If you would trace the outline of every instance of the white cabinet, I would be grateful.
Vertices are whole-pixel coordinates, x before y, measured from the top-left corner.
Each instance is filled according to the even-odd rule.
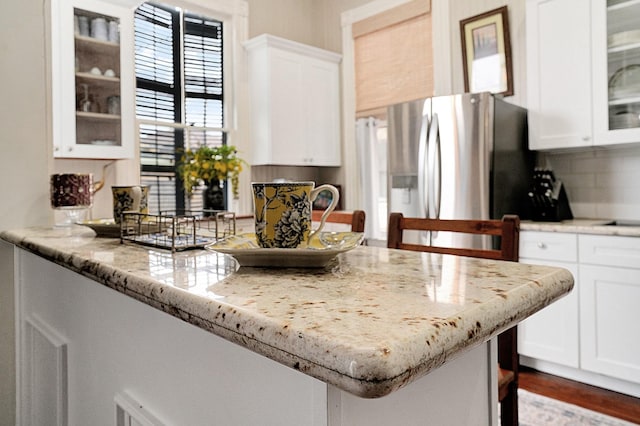
[[[526,9],[527,68],[529,124],[529,145],[531,149],[549,149],[607,145],[640,142],[640,36],[640,3],[636,0],[527,0]]]
[[[135,109],[134,105],[135,87],[133,39],[133,9],[95,0],[53,0],[51,4],[51,69],[53,148],[54,158],[130,158],[134,156],[135,128]]]
[[[340,55],[313,47],[265,34],[248,41],[245,45],[248,53],[249,82],[252,152],[252,165],[331,166],[340,166],[341,143],[340,138],[339,67]]]
[[[589,3],[584,0],[528,0],[526,6],[527,76],[528,119],[529,123],[529,149],[546,149],[588,146],[592,144],[591,116],[591,70],[589,41],[591,36]]]
[[[579,242],[581,290],[580,294],[581,352],[582,356],[581,365],[583,369],[629,381],[640,383],[640,333],[637,328],[640,322],[640,238],[611,236],[580,235]]]
[[[520,354],[537,359],[544,360],[571,367],[579,368],[579,325],[578,296],[580,291],[578,282],[577,247],[577,236],[573,234],[546,232],[521,232],[520,245],[520,263],[541,264],[566,268],[574,275],[575,283],[571,293],[523,321],[518,325],[518,350]]]
[[[533,231],[522,231],[520,238],[520,261],[524,263],[541,264],[566,268],[574,275],[575,283],[571,293],[520,323],[518,327],[518,349],[522,364],[545,372],[635,396],[640,398],[640,342],[638,328],[640,319],[640,238],[608,235],[597,235]]]
[[[593,124],[595,141],[599,145],[604,145],[634,142],[640,142],[640,3],[636,0],[592,0],[592,14],[593,98]]]

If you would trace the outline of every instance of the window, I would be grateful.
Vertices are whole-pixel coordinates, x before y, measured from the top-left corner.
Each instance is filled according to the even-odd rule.
[[[176,173],[176,167],[185,147],[201,145],[218,145],[226,143],[223,118],[223,22],[185,11],[178,8],[154,3],[144,3],[135,12],[135,59],[137,85],[136,100],[136,111],[140,124],[139,128],[141,172],[141,183],[150,186],[149,208],[151,213],[187,208],[197,210],[202,208],[202,201],[198,192],[189,200],[185,200],[182,183]]]

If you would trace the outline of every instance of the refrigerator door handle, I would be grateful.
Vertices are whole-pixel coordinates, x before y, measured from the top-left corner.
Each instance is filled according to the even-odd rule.
[[[442,166],[441,143],[439,127],[437,124],[435,140],[436,158],[435,164],[433,172],[434,176],[433,183],[434,181],[434,188],[432,189],[434,193],[436,217],[438,219],[440,219],[440,215],[442,196],[441,187],[442,189]]]
[[[429,165],[429,178],[430,188],[428,189],[429,205],[433,210],[433,214],[429,213],[428,217],[439,219],[440,214],[441,196],[441,184],[442,180],[441,167],[441,160],[440,139],[438,115],[434,113],[432,117],[431,125],[429,131],[428,153]]]
[[[428,200],[428,194],[429,192],[427,178],[427,141],[429,129],[429,119],[426,113],[422,117],[421,129],[419,139],[418,162],[418,197],[419,207],[423,212],[424,217],[428,217],[428,211],[429,207]]]

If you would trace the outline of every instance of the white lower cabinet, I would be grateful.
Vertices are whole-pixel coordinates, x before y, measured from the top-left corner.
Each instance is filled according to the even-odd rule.
[[[572,273],[576,282],[571,293],[535,314],[521,323],[518,329],[518,348],[520,354],[542,360],[548,361],[575,368],[579,367],[579,313],[578,309],[579,297],[577,254],[577,236],[573,234],[542,232],[522,232],[520,244],[520,263],[541,264],[566,268]]]
[[[580,270],[581,290],[580,294],[581,352],[582,356],[581,365],[583,369],[629,381],[640,383],[640,332],[638,328],[640,321],[640,238],[584,235],[580,237]]]
[[[542,264],[567,268],[574,275],[575,285],[571,293],[521,323],[518,329],[518,346],[522,364],[546,372],[640,397],[640,334],[638,330],[640,319],[640,238],[616,236],[529,231],[522,231],[520,242],[520,262]]]

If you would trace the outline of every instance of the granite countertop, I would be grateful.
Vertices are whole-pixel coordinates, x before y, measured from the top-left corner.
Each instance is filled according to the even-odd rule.
[[[290,269],[239,268],[232,257],[204,250],[195,250],[175,253],[126,243],[121,245],[119,239],[99,238],[88,228],[76,226],[67,229],[33,228],[2,232],[1,238],[24,249],[79,273],[115,290],[297,370],[351,393],[364,397],[380,397],[400,388],[469,349],[484,342],[569,292],[574,279],[568,271],[560,268],[361,246],[340,255],[325,268],[317,270]]]
[[[606,235],[640,237],[640,221],[619,221],[604,219],[584,219],[575,219],[558,222],[545,222],[521,221],[521,231],[528,231],[563,232],[572,233]],[[619,223],[619,225],[610,225],[615,222]]]

